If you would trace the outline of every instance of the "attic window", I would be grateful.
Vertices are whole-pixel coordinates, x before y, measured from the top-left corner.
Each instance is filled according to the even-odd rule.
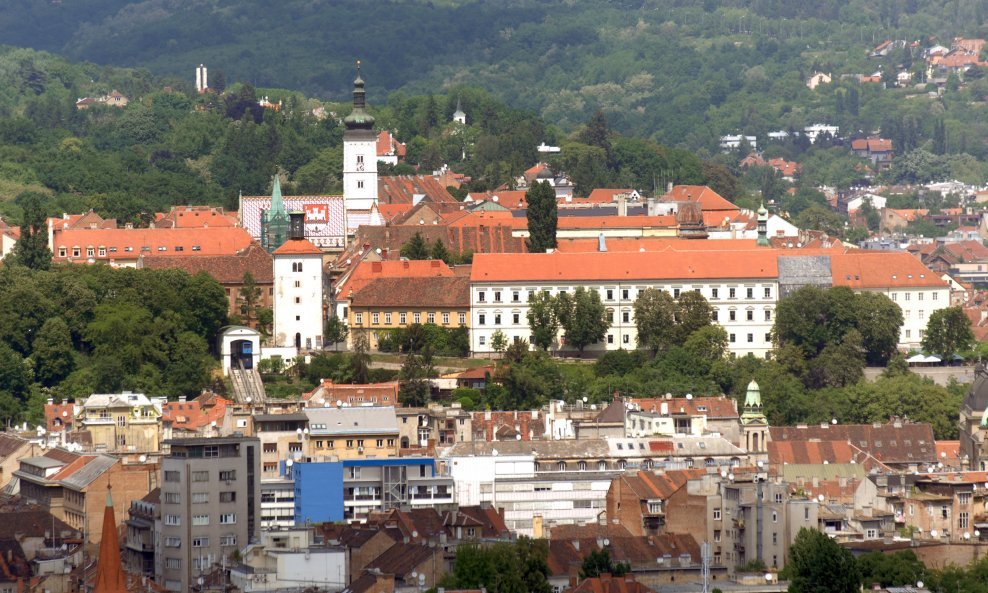
[[[697,410],[703,412],[707,411],[707,407],[702,405],[701,405],[697,407]]]
[[[201,246],[195,245],[192,246],[192,251],[201,251]]]
[[[117,247],[110,247],[109,250],[110,253],[115,253],[118,251]]]
[[[133,247],[132,246],[128,246],[124,248],[125,250],[125,252],[131,252],[133,251]]]
[[[160,246],[156,249],[160,252],[167,251],[167,247],[165,246]]]
[[[174,251],[179,252],[184,251],[184,246],[175,246],[174,249]]]
[[[621,443],[617,443],[617,449],[619,450],[623,450],[623,444]]]

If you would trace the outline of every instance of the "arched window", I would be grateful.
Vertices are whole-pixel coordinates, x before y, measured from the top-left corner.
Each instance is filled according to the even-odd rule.
[[[601,460],[597,462],[597,467],[599,471],[604,471],[608,468],[607,467],[606,461],[602,460]]]
[[[587,464],[585,461],[581,461],[578,463],[578,467],[580,471],[586,471],[587,469]]]
[[[568,468],[566,467],[566,463],[561,461],[557,465],[557,469],[560,471],[564,471]]]

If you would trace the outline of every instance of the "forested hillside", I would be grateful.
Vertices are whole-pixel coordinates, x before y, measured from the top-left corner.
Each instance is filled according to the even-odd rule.
[[[881,127],[890,111],[916,125],[918,139],[932,139],[936,118],[944,115],[953,150],[988,157],[981,106],[987,90],[985,82],[941,100],[905,98],[915,90],[882,91],[875,85],[859,89],[860,100],[854,110],[843,109],[836,98],[856,83],[842,82],[821,92],[809,91],[802,82],[815,68],[841,75],[920,65],[918,50],[937,41],[948,44],[954,35],[983,36],[987,9],[984,0],[901,0],[800,2],[796,0],[666,1],[532,0],[423,2],[418,0],[367,2],[359,0],[143,0],[67,0],[57,3],[24,0],[0,12],[0,38],[11,44],[41,48],[97,63],[134,66],[191,79],[194,65],[203,62],[229,79],[247,81],[257,86],[292,88],[320,97],[342,99],[348,89],[354,58],[362,58],[373,99],[401,89],[414,93],[441,92],[455,85],[480,86],[515,107],[536,110],[548,123],[570,130],[601,108],[615,129],[675,146],[714,151],[717,136],[736,130],[757,134],[826,120],[848,130],[873,130]],[[869,49],[886,38],[921,41],[911,52],[897,52],[882,60],[868,60]]]

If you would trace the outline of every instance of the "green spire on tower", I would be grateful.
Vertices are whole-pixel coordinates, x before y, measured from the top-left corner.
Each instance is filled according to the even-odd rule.
[[[284,205],[280,184],[280,176],[275,174],[273,180],[270,209],[262,219],[263,230],[262,235],[262,245],[267,251],[272,252],[283,244],[287,239],[288,228],[289,224],[288,215]]]
[[[741,420],[742,425],[756,424],[765,424],[767,421],[763,411],[759,385],[753,379],[748,385],[742,411]]]

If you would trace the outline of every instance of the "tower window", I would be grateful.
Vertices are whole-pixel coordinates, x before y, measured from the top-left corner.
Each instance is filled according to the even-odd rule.
[[[292,271],[295,272],[302,272],[303,270],[303,262],[293,262],[292,267]]]
[[[357,155],[357,163],[363,163],[364,161],[364,156],[362,155]]]
[[[358,189],[362,189],[364,186],[364,182],[362,181],[358,181],[357,183],[357,187]]]

